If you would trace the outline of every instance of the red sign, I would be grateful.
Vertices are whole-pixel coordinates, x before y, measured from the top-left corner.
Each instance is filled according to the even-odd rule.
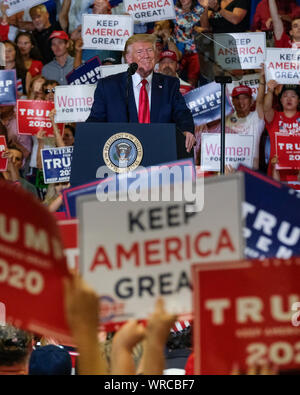
[[[79,257],[78,234],[78,219],[71,219],[73,220],[68,219],[68,220],[57,221],[61,232],[62,241],[64,249],[65,254],[67,259],[68,268],[78,270],[79,268]]]
[[[65,316],[63,300],[63,278],[69,275],[64,255],[59,229],[53,216],[34,196],[20,187],[1,181],[0,210],[0,301],[6,305],[6,321],[31,332],[55,338],[64,344],[72,344],[68,326],[65,320]]]
[[[276,133],[276,154],[278,158],[278,162],[276,167],[279,169],[300,169],[300,135],[292,135],[282,134]]]
[[[53,137],[53,126],[49,116],[50,111],[54,108],[54,103],[49,101],[31,100],[17,100],[17,115],[18,133],[24,135],[36,135],[40,129],[46,131],[46,137]],[[58,130],[59,128],[61,134],[63,134],[64,124],[57,124]]]
[[[8,159],[6,158],[2,158],[2,155],[4,151],[6,151],[7,148],[5,136],[0,136],[0,171],[6,171],[7,169]]]
[[[300,301],[300,258],[291,258],[287,260],[277,259],[251,260],[193,265],[194,293],[194,339],[195,361],[195,374],[230,374],[237,365],[241,371],[246,371],[250,366],[254,367],[270,365],[279,367],[280,372],[300,367],[300,303],[298,313],[295,309]]]

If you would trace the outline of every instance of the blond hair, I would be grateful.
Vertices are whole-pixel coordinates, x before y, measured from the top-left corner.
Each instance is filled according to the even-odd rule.
[[[30,7],[29,13],[31,17],[32,18],[38,11],[43,12],[48,12],[48,11],[45,5],[44,4],[40,4],[40,5],[35,6],[31,8]]]
[[[126,42],[124,50],[124,55],[125,57],[128,53],[128,50],[130,46],[137,42],[147,42],[152,44],[155,51],[156,47],[156,43],[157,37],[153,34],[135,34],[130,37],[129,38]]]

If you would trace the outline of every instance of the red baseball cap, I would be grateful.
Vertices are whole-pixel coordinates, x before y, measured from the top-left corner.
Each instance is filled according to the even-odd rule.
[[[68,34],[64,31],[53,31],[49,38],[49,40],[54,39],[52,38],[57,38],[59,39],[68,41],[69,39],[69,38]]]
[[[177,62],[177,56],[175,52],[170,50],[165,50],[167,51],[163,51],[160,55],[160,60],[165,59],[163,58],[167,58],[172,59],[172,60]]]
[[[240,95],[240,94],[244,94],[249,96],[252,97],[252,89],[249,87],[244,85],[240,85],[240,86],[235,87],[232,92],[232,97],[236,97]]]

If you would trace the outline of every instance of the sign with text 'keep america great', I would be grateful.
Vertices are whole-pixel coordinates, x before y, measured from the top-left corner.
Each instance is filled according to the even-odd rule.
[[[154,301],[160,296],[164,298],[168,310],[174,311],[183,319],[191,318],[192,309],[191,302],[191,264],[196,261],[207,262],[220,259],[230,260],[237,256],[243,256],[243,250],[240,211],[242,188],[240,175],[205,180],[204,210],[197,212],[189,212],[186,201],[99,201],[93,196],[82,196],[77,199],[79,224],[80,268],[84,278],[102,297],[110,307],[102,317],[102,324],[114,324],[126,321],[130,318],[145,319],[152,310]]]
[[[300,84],[300,51],[295,49],[279,48],[268,48],[266,51],[265,69],[266,79],[267,81],[272,80],[276,80],[278,84]]]
[[[124,0],[125,6],[125,12],[129,14],[133,17],[135,21],[144,22],[151,22],[161,20],[171,19],[175,19],[176,17],[175,15],[174,4],[172,0],[155,0],[151,1],[147,0]]]
[[[216,62],[221,66],[223,70],[250,69],[257,69],[261,68],[261,63],[265,61],[266,41],[265,32],[258,32],[256,33],[224,33],[214,34],[214,53]]]
[[[122,51],[128,38],[133,34],[133,20],[131,16],[123,15],[85,14],[83,15],[82,36],[84,45],[83,48],[86,49],[111,50]]]

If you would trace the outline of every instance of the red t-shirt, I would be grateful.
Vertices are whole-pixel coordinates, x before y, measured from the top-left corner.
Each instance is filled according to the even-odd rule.
[[[284,31],[280,39],[278,40],[277,41],[275,37],[275,47],[280,48],[300,48],[300,42],[297,43],[293,42],[289,35],[287,35]]]
[[[266,126],[268,133],[270,137],[270,161],[276,154],[276,133],[280,132],[281,133],[285,132],[290,135],[293,134],[300,135],[300,112],[297,112],[292,118],[288,118],[281,112],[275,111],[274,117],[271,123],[266,122]],[[280,180],[284,182],[293,181],[297,181],[298,179],[299,170],[287,169],[283,170],[279,170]],[[272,177],[272,167],[270,162],[268,170],[268,175]]]

